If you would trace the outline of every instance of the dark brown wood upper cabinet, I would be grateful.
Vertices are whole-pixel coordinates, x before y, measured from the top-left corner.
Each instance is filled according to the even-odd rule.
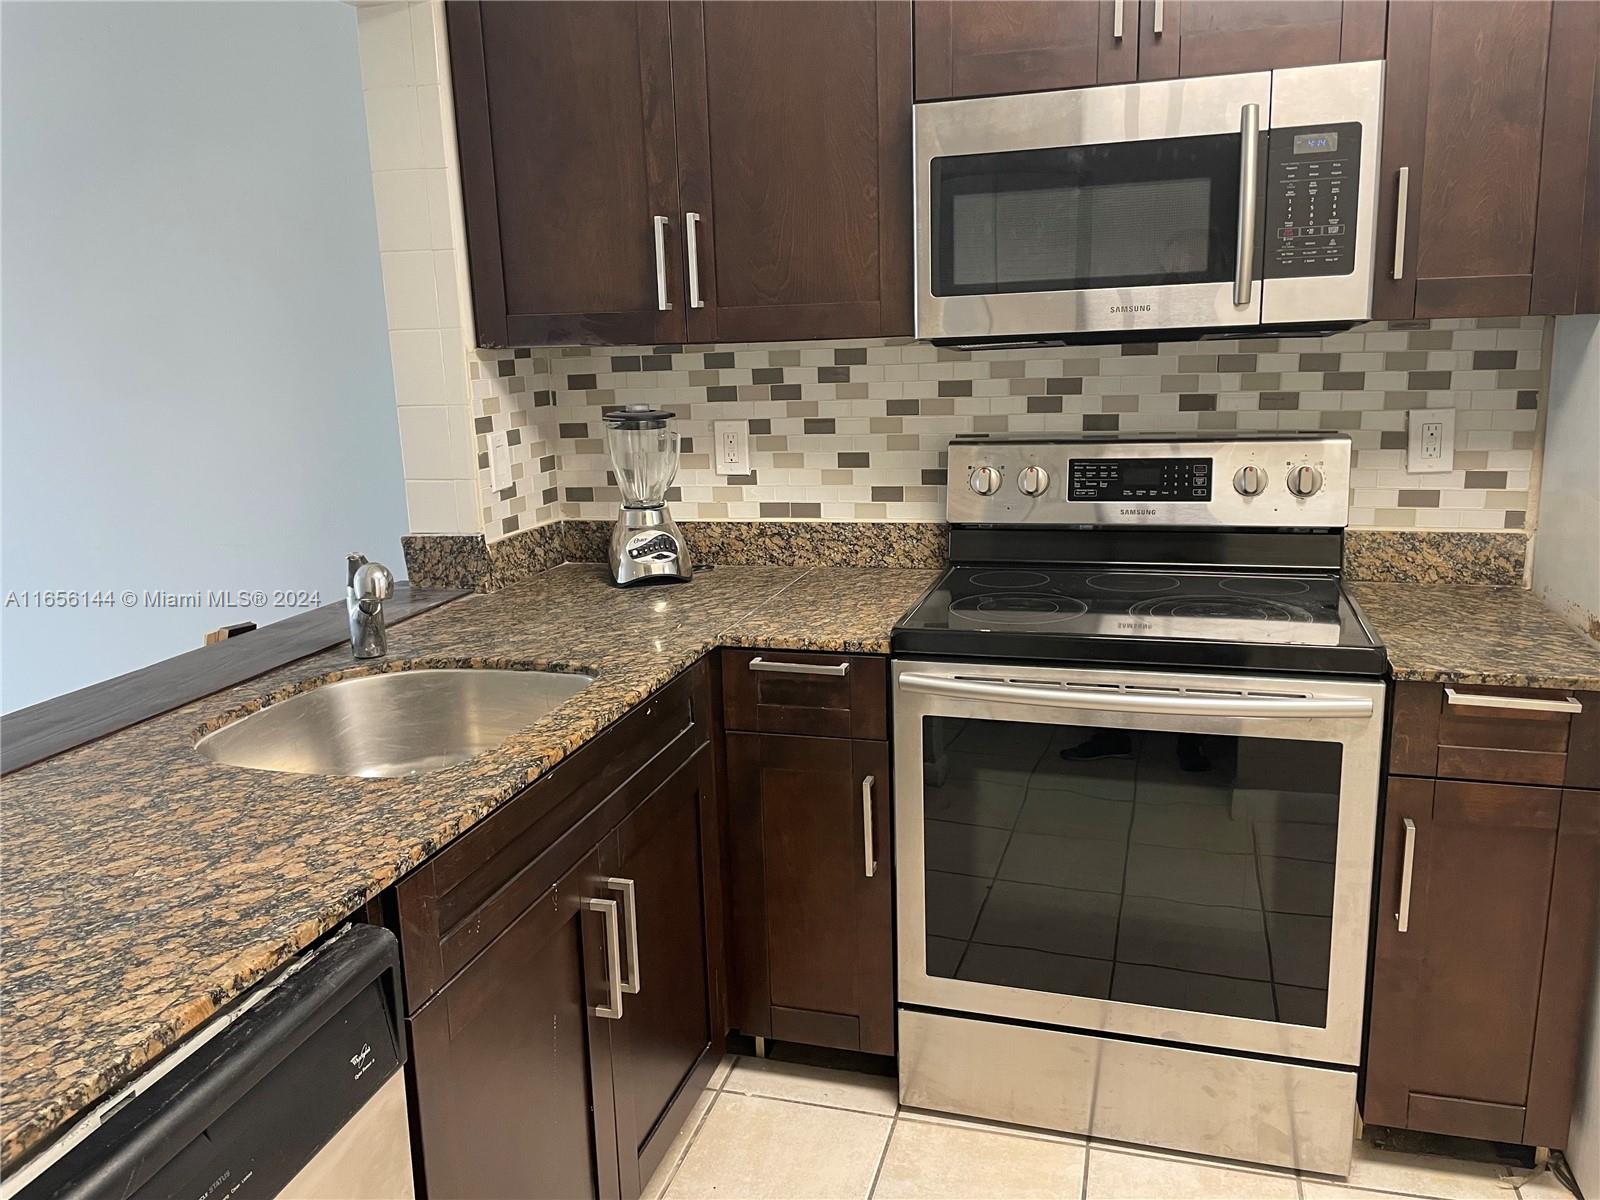
[[[898,335],[911,333],[910,220],[911,31],[909,2],[764,3],[757,0],[720,0],[714,4],[675,3],[671,10],[681,198],[685,221],[693,224],[687,336],[697,342]]]
[[[984,4],[956,0],[914,0],[915,99],[923,101],[1084,87],[1097,84],[1133,81],[1137,74],[1138,0],[990,0]]]
[[[1384,54],[1384,0],[1141,0],[1139,19],[1138,78],[1152,80],[1247,72],[1383,58]]]
[[[897,335],[911,333],[909,158],[910,154],[911,42],[909,1],[765,4],[755,0],[497,4],[450,0],[447,14],[478,342],[487,346],[576,343],[611,344]]]
[[[446,6],[476,326],[479,343],[488,346],[566,343],[681,342],[684,326],[669,28],[666,2],[594,4],[557,0],[541,4],[451,3]]]
[[[1380,180],[1378,271],[1373,316],[1384,319],[1572,313],[1577,310],[1580,288],[1588,289],[1584,263],[1585,194],[1600,45],[1600,5],[1591,0],[1434,3],[1412,0],[1389,7],[1384,135]],[[1403,221],[1398,211],[1401,193],[1406,197]]]

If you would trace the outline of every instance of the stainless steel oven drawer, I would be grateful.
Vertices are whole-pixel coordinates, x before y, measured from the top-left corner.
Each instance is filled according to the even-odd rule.
[[[1354,1138],[1356,1071],[1274,1061],[904,1009],[899,1016],[899,1092],[906,1106],[1336,1175],[1348,1173]]]

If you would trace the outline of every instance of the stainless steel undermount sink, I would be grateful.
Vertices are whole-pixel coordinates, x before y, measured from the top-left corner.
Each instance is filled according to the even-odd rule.
[[[469,760],[496,747],[593,682],[592,676],[577,673],[479,668],[418,668],[351,678],[315,687],[227,724],[196,742],[196,751],[214,761],[245,768],[290,773],[398,779],[420,775]]]

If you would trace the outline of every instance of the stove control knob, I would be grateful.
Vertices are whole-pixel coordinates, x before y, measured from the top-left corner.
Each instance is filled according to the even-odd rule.
[[[1022,494],[1036,498],[1045,494],[1049,488],[1050,476],[1045,468],[1037,466],[1027,466],[1018,473],[1017,485]]]
[[[1258,496],[1265,491],[1267,483],[1266,473],[1260,467],[1248,465],[1241,468],[1235,473],[1233,481],[1235,490],[1241,495],[1247,497]]]
[[[1298,498],[1308,498],[1314,495],[1321,489],[1323,482],[1322,473],[1315,467],[1308,465],[1301,465],[1290,470],[1287,483],[1290,492]]]
[[[973,492],[981,496],[989,496],[995,494],[1001,486],[1002,478],[1000,471],[996,468],[987,465],[974,467],[969,476],[969,486]]]

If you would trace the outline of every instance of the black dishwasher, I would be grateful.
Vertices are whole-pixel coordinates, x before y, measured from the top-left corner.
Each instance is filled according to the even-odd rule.
[[[319,1200],[394,1200],[414,1195],[404,1088],[398,946],[393,934],[376,926],[354,925],[338,933],[219,1019],[225,1026],[191,1050],[176,1049],[177,1066],[152,1068],[149,1083],[85,1118],[94,1128],[70,1131],[49,1162],[14,1194],[21,1199],[170,1197],[174,1200],[228,1200],[232,1198],[315,1197]]]

